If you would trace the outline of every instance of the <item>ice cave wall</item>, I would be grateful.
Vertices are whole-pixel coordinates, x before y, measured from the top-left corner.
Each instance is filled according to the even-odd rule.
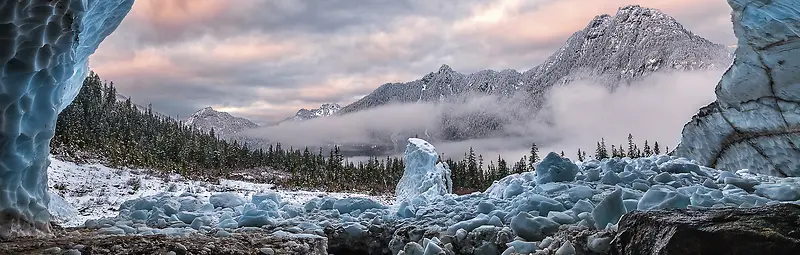
[[[731,7],[734,32],[738,39],[738,47],[735,53],[735,59],[716,87],[717,100],[701,109],[684,128],[680,145],[671,153],[677,156],[693,159],[702,165],[725,170],[748,169],[776,176],[800,176],[800,0],[727,0]]]
[[[98,47],[101,41],[116,29],[133,5],[133,0],[2,0],[0,4],[0,238],[47,233],[49,229],[50,214],[47,210],[49,199],[47,191],[47,174],[49,143],[54,134],[57,114],[72,102],[80,89],[88,71],[88,58]]]

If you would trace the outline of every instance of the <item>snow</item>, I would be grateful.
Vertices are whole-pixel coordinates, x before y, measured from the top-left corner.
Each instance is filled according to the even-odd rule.
[[[393,251],[416,255],[453,247],[441,240],[475,240],[492,242],[491,237],[508,236],[503,242],[511,247],[482,246],[474,248],[492,253],[539,250],[554,242],[551,237],[560,227],[571,226],[594,229],[614,228],[623,214],[635,210],[650,210],[670,208],[750,207],[783,202],[799,203],[800,177],[775,177],[745,170],[729,172],[699,166],[693,161],[672,156],[660,155],[636,159],[621,158],[569,163],[577,169],[571,181],[539,183],[536,171],[507,176],[484,191],[460,196],[452,194],[420,195],[396,204],[392,200],[353,194],[318,193],[314,196],[296,195],[306,193],[275,190],[268,184],[257,184],[224,180],[217,184],[183,180],[178,176],[155,178],[140,170],[114,169],[95,164],[81,165],[55,160],[51,170],[53,186],[62,183],[65,200],[80,210],[77,219],[66,223],[74,226],[87,219],[85,226],[108,235],[145,235],[158,234],[185,236],[202,233],[225,237],[233,233],[269,229],[280,234],[327,236],[331,227],[352,238],[362,238],[375,235],[375,229],[392,230],[399,226],[413,227],[440,238],[451,235],[449,239],[411,238],[410,233],[392,232]],[[422,140],[412,140],[407,151],[414,164],[432,169],[435,161],[435,147]],[[610,238],[592,237],[587,244],[592,250],[608,250]],[[610,184],[587,178],[589,174],[618,176],[617,182]],[[572,255],[575,246],[559,243],[550,250]],[[131,180],[139,180],[138,190],[133,188]]]
[[[385,205],[391,205],[391,201],[384,197],[372,197],[360,194],[342,193],[333,193],[309,191],[294,191],[274,190],[274,184],[263,184],[221,179],[219,184],[197,181],[187,180],[179,175],[175,174],[163,178],[157,177],[142,169],[116,169],[97,164],[80,165],[50,157],[51,162],[48,172],[48,184],[51,193],[59,195],[78,212],[76,216],[62,217],[57,216],[55,220],[65,226],[79,226],[87,220],[112,217],[118,214],[119,207],[126,201],[159,194],[166,193],[179,196],[185,193],[190,194],[177,201],[162,201],[163,209],[166,213],[174,213],[180,210],[187,211],[197,210],[215,194],[226,194],[221,192],[234,193],[244,199],[249,200],[258,205],[265,200],[270,200],[276,204],[284,202],[302,205],[308,201],[324,196],[335,198],[360,197],[369,197]]]
[[[404,173],[397,185],[395,193],[397,203],[408,202],[413,204],[420,200],[424,200],[429,201],[443,196],[452,192],[452,183],[450,169],[445,163],[441,162],[437,163],[439,157],[434,146],[426,141],[418,138],[409,138],[404,157],[405,168]]]
[[[34,235],[49,231],[48,196],[46,185],[47,156],[49,152],[49,142],[55,132],[54,128],[58,113],[69,105],[78,93],[88,72],[88,58],[109,34],[114,31],[131,8],[134,0],[73,0],[69,1],[59,1],[57,5],[50,1],[4,1],[0,8],[2,23],[2,42],[0,46],[0,118],[0,189],[0,210],[6,214],[0,222],[0,237]],[[56,213],[68,213],[57,209],[63,209],[59,200]]]

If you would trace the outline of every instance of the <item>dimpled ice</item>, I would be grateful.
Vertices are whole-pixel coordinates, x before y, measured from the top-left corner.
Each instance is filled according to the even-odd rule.
[[[98,47],[102,40],[114,31],[132,7],[133,0],[73,0],[51,1],[29,0],[0,1],[0,238],[48,233],[51,214],[47,211],[49,199],[47,191],[47,171],[50,139],[54,136],[57,114],[72,102],[80,89],[88,71],[88,58]]]

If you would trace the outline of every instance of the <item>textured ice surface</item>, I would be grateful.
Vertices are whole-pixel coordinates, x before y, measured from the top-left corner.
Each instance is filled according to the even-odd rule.
[[[560,157],[559,155],[554,152],[550,152],[540,163],[538,163],[535,169],[537,182],[541,184],[551,182],[556,182],[573,181],[578,170],[578,167],[568,159]]]
[[[424,140],[416,138],[409,138],[404,157],[405,166],[404,173],[396,187],[395,195],[398,203],[406,202],[414,204],[421,199],[431,201],[440,198],[446,194],[452,193],[452,186],[451,173],[449,168],[445,163],[441,162],[437,163],[439,156],[436,151],[434,146]]]
[[[47,212],[48,202],[46,169],[48,164],[49,143],[53,135],[58,112],[65,108],[76,96],[88,71],[88,58],[97,48],[102,40],[116,28],[131,8],[134,0],[76,0],[54,1],[32,0],[0,1],[0,92],[0,236],[4,237],[35,234],[49,231],[47,223],[52,216]]]
[[[693,159],[702,165],[725,170],[751,169],[758,172],[778,176],[800,176],[800,134],[800,68],[800,2],[793,0],[727,0],[733,9],[733,28],[738,40],[734,63],[723,76],[716,89],[717,101],[701,109],[684,128],[681,143],[672,154]]]

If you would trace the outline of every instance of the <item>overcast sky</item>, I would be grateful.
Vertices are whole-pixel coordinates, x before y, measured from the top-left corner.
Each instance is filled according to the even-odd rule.
[[[735,43],[730,24],[729,7],[723,0],[259,0],[136,0],[133,10],[91,59],[90,65],[103,79],[114,81],[119,91],[141,104],[152,103],[155,109],[166,114],[184,117],[205,106],[210,106],[265,124],[291,116],[300,108],[313,108],[327,102],[349,104],[384,83],[415,80],[438,69],[441,64],[449,64],[456,72],[469,73],[484,69],[507,69],[526,70],[535,66],[562,45],[572,33],[583,28],[596,15],[606,13],[614,15],[618,7],[633,4],[660,9],[675,18],[691,31],[712,41],[728,45]]]

